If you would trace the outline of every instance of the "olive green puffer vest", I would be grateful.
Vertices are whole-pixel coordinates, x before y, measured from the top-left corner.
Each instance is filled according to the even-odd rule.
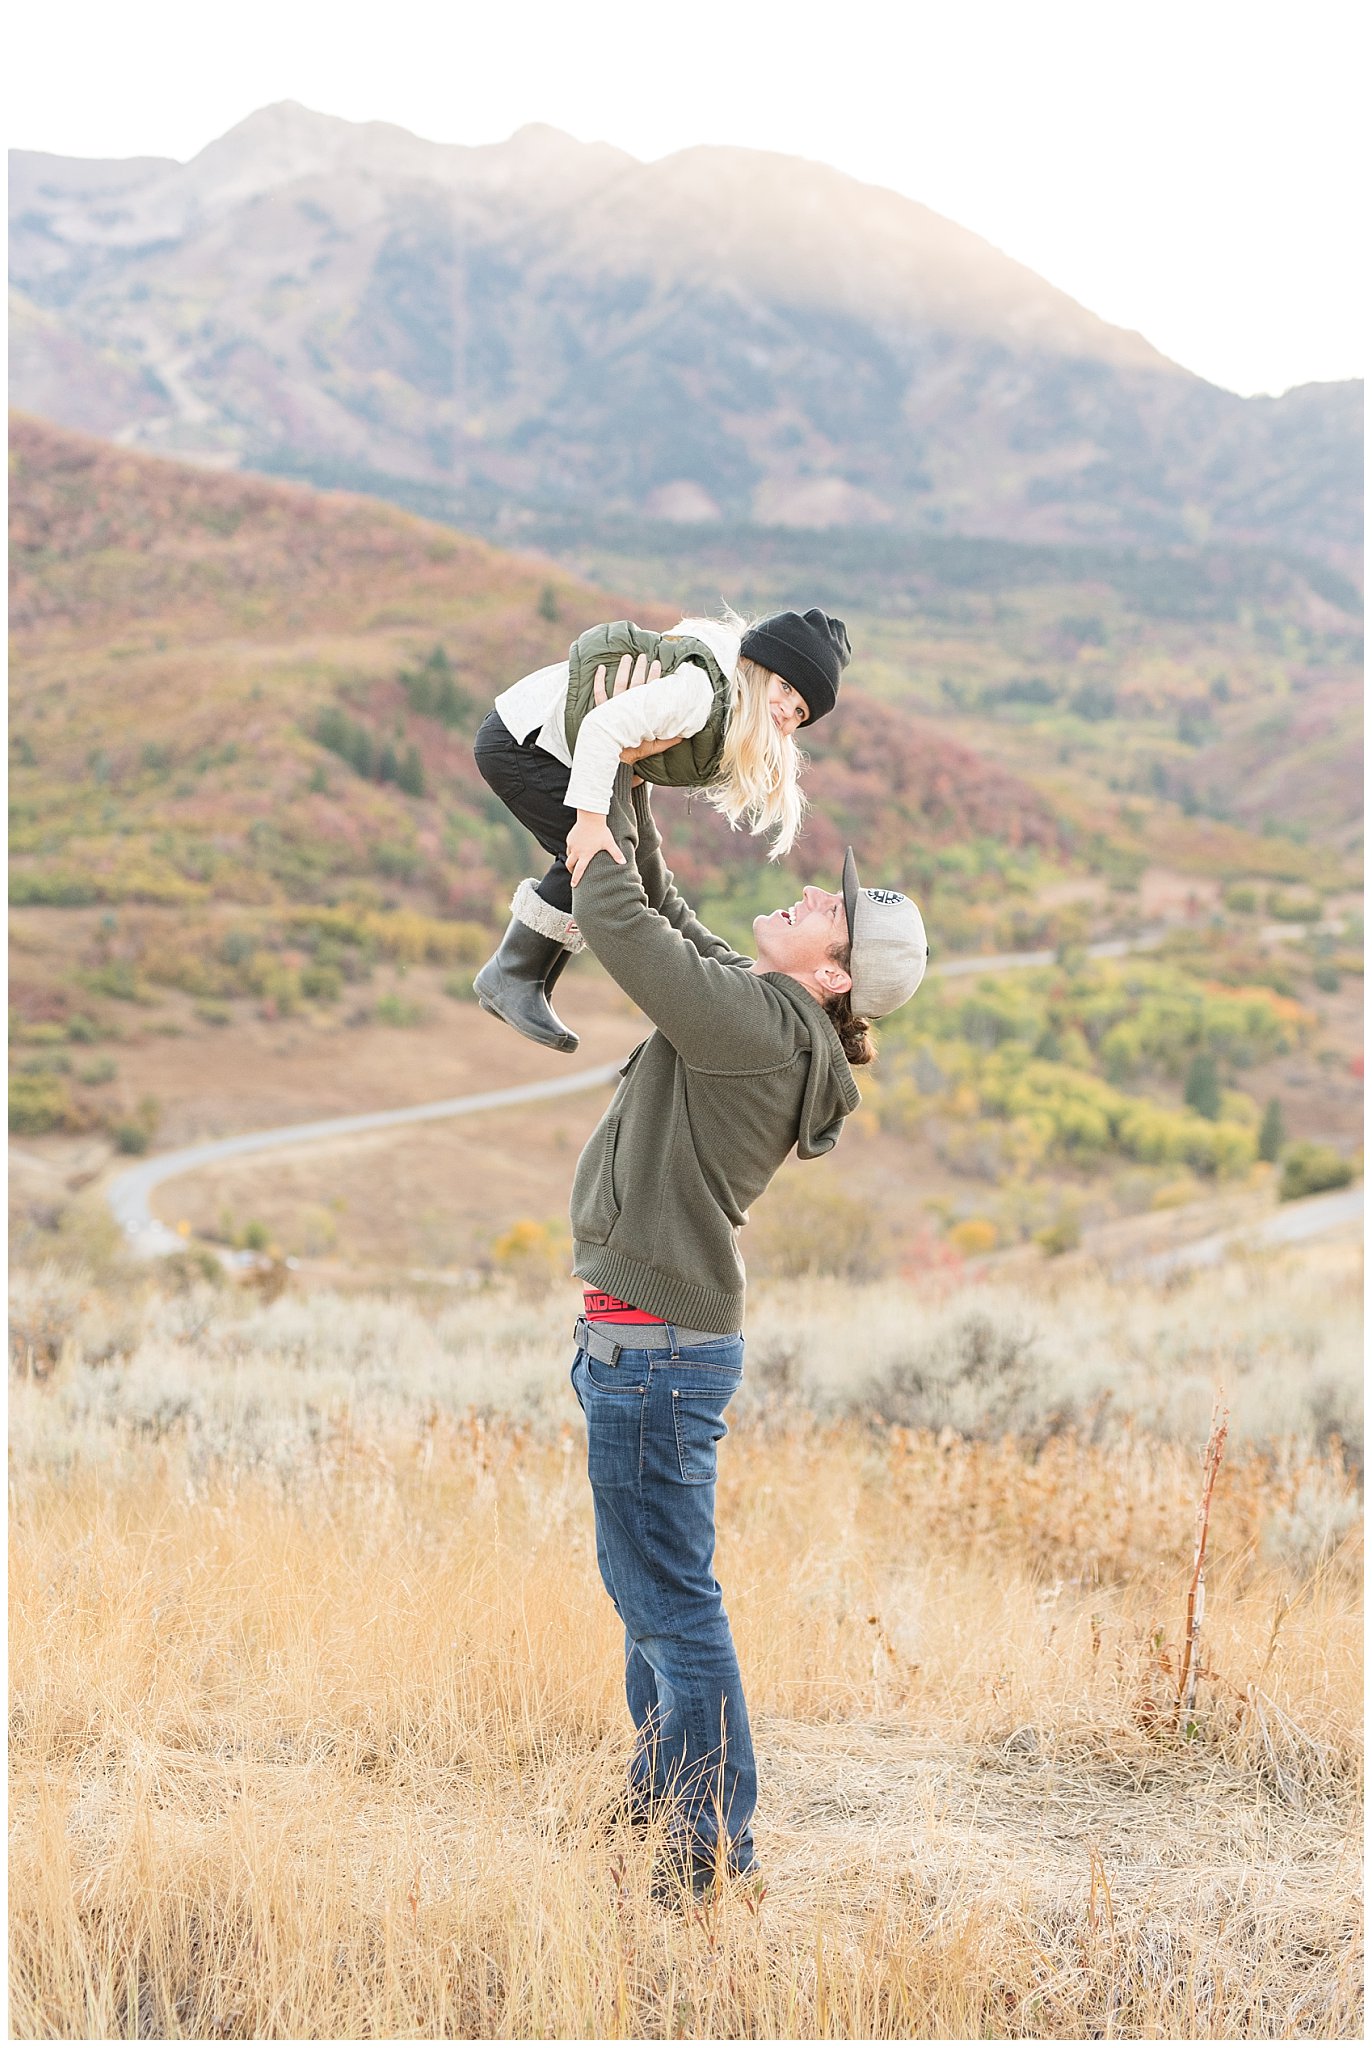
[[[615,669],[621,657],[644,655],[659,662],[665,675],[687,662],[695,663],[710,676],[715,692],[706,726],[663,752],[640,760],[635,772],[652,783],[696,788],[716,780],[720,769],[733,685],[709,647],[693,636],[668,636],[621,621],[592,628],[580,635],[569,650],[569,680],[564,725],[568,748],[574,753],[580,725],[594,705],[595,672],[600,665],[607,669],[606,690],[612,689]]]

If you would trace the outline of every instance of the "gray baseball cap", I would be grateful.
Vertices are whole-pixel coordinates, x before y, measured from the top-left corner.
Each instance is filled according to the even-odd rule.
[[[923,918],[916,904],[901,892],[885,888],[863,888],[860,884],[852,846],[845,853],[842,882],[851,950],[849,971],[852,977],[851,1004],[856,1015],[874,1020],[893,1013],[915,993],[924,975],[929,953]]]

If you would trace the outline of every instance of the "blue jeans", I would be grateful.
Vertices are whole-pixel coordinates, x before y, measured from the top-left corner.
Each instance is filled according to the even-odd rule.
[[[599,1569],[625,1630],[625,1681],[628,1706],[637,1731],[630,1763],[630,1800],[666,1813],[673,1845],[699,1863],[713,1861],[722,1832],[730,1870],[747,1871],[755,1861],[750,1824],[756,1801],[756,1770],[742,1682],[720,1587],[713,1574],[716,1446],[727,1431],[723,1413],[742,1378],[743,1338],[737,1335],[681,1350],[671,1325],[643,1331],[645,1349],[623,1350],[612,1367],[578,1349],[570,1377],[586,1420]]]

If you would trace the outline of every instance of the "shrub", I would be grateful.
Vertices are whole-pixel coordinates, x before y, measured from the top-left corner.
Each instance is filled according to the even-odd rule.
[[[158,1262],[157,1278],[169,1293],[176,1295],[189,1295],[206,1286],[215,1289],[224,1287],[226,1277],[223,1265],[213,1252],[202,1246],[192,1246],[183,1251],[174,1253]]]
[[[20,870],[11,872],[9,887],[9,901],[15,905],[45,905],[61,907],[80,907],[99,901],[100,891],[91,880],[71,872],[58,870]]]
[[[139,978],[132,962],[125,959],[114,959],[106,962],[81,977],[92,991],[118,1000],[141,1004],[150,1003],[153,999],[151,992]]]
[[[36,1054],[24,1060],[21,1064],[21,1072],[28,1074],[69,1074],[71,1070],[71,1061],[69,1056],[64,1050],[52,1050]]]
[[[1085,684],[1075,692],[1070,700],[1070,709],[1079,717],[1090,722],[1100,722],[1115,716],[1116,704],[1115,692],[1109,685],[1093,681]]]
[[[530,1219],[521,1219],[495,1239],[492,1249],[492,1259],[496,1269],[513,1280],[521,1293],[536,1297],[546,1293],[566,1277],[570,1260],[570,1248],[566,1226],[561,1219],[552,1219],[541,1223]]]
[[[318,932],[313,951],[321,958],[321,944],[359,947],[367,961],[383,958],[407,964],[426,962],[447,966],[482,962],[490,949],[490,937],[483,927],[471,922],[427,916],[413,909],[382,911],[357,906],[316,907],[292,913],[289,922],[294,931]],[[332,964],[345,965],[345,957],[339,957]]]
[[[1238,1089],[1224,1088],[1221,1092],[1220,1120],[1238,1125],[1251,1130],[1256,1135],[1260,1128],[1261,1112],[1253,1097]]]
[[[100,1035],[99,1029],[93,1020],[82,1013],[75,1013],[67,1021],[64,1033],[70,1042],[84,1044],[94,1043]]]
[[[143,949],[139,964],[146,980],[161,986],[177,988],[193,996],[212,996],[219,993],[224,971],[202,950],[164,940],[149,944]]]
[[[269,1017],[281,1017],[293,1015],[300,1004],[302,979],[300,971],[287,965],[276,955],[264,950],[254,955],[246,970],[250,986],[261,997],[263,1013]]]
[[[117,1066],[113,1059],[106,1056],[91,1062],[79,1071],[79,1078],[83,1084],[93,1086],[105,1085],[117,1078]]]
[[[475,970],[456,972],[446,977],[443,983],[443,992],[452,999],[467,1002],[477,1000],[474,984]]]
[[[1337,993],[1341,985],[1341,978],[1338,968],[1331,962],[1322,962],[1315,967],[1313,979],[1316,988],[1324,993]]]
[[[12,1369],[22,1377],[45,1378],[54,1371],[74,1343],[84,1301],[74,1283],[50,1262],[35,1276],[17,1273],[12,1278],[9,1329],[9,1360]]]
[[[949,1242],[963,1258],[984,1255],[994,1249],[998,1238],[997,1226],[987,1218],[973,1217],[965,1219],[954,1225],[948,1234]]]
[[[374,870],[388,880],[406,882],[412,880],[419,866],[419,855],[416,848],[401,843],[383,841],[376,844],[373,850],[371,863]]]
[[[11,1035],[13,1042],[34,1045],[58,1046],[68,1042],[68,1034],[62,1025],[54,1022],[40,1021],[25,1025],[11,1013]]]
[[[1292,1146],[1284,1158],[1278,1198],[1284,1202],[1348,1186],[1355,1176],[1352,1164],[1331,1147],[1312,1142],[1304,1142]]]
[[[125,1154],[140,1155],[146,1152],[157,1127],[160,1117],[160,1107],[155,1097],[146,1094],[140,1101],[134,1115],[111,1122],[110,1134],[118,1150]]]
[[[1023,1431],[1034,1418],[1042,1426],[1045,1381],[1051,1380],[1054,1363],[1037,1357],[1038,1336],[1017,1311],[996,1305],[957,1306],[932,1333],[915,1342],[908,1357],[898,1359],[869,1381],[865,1390],[868,1403],[888,1422],[936,1431],[948,1427],[967,1437],[995,1440],[1005,1433]]]
[[[1251,884],[1233,884],[1224,890],[1223,901],[1225,908],[1236,914],[1248,914],[1256,912],[1258,905],[1258,892]]]
[[[303,969],[300,975],[300,984],[303,995],[311,1001],[330,1003],[338,1000],[342,992],[342,975],[337,967],[316,961]]]
[[[1047,1257],[1061,1256],[1078,1247],[1081,1239],[1080,1219],[1074,1209],[1064,1209],[1055,1221],[1035,1234],[1035,1241]]]
[[[1274,890],[1268,895],[1267,908],[1270,917],[1285,922],[1314,922],[1322,916],[1323,906],[1318,898],[1291,894],[1280,890]]]
[[[67,1126],[72,1116],[72,1106],[66,1082],[61,1076],[49,1073],[34,1074],[16,1073],[9,1077],[9,1130],[17,1135],[38,1136]]]
[[[419,1025],[423,1020],[423,1011],[419,1005],[393,991],[379,998],[375,1006],[375,1017],[378,1022],[396,1028],[409,1028]]]

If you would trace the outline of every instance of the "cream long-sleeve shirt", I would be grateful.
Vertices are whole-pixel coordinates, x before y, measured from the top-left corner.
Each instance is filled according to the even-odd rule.
[[[578,733],[574,759],[565,739],[565,710],[570,668],[565,660],[530,673],[496,698],[494,707],[514,738],[522,742],[536,731],[538,745],[570,768],[567,806],[603,816],[608,813],[622,749],[637,747],[656,740],[695,735],[708,722],[714,687],[708,674],[694,663],[684,663],[672,673],[609,698],[586,714]],[[726,672],[734,669],[738,654],[738,637],[716,621],[690,620],[674,631],[686,629],[709,645]]]

